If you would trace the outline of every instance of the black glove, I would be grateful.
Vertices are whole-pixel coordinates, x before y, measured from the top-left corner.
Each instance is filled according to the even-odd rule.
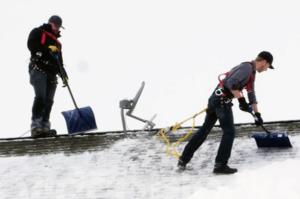
[[[248,113],[249,107],[249,106],[246,101],[244,97],[240,97],[242,98],[238,98],[239,104],[239,106],[240,110],[245,111],[247,111]]]
[[[263,123],[263,119],[261,118],[261,114],[258,112],[256,112],[255,115],[256,116],[258,120],[255,120],[255,124],[258,126],[262,125]]]

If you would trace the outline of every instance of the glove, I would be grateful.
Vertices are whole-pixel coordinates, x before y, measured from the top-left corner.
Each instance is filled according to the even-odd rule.
[[[248,111],[249,110],[249,106],[246,101],[244,97],[240,97],[242,98],[238,98],[239,104],[239,106],[240,110],[244,111]]]
[[[50,45],[48,48],[50,49],[52,53],[57,53],[58,52],[58,48],[56,46]]]
[[[255,124],[258,126],[262,125],[263,123],[263,119],[261,118],[261,114],[258,112],[256,112],[255,115],[257,117],[258,121],[255,120]]]

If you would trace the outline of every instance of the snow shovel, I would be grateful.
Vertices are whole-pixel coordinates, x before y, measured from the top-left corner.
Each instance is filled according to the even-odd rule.
[[[258,147],[292,147],[292,146],[286,132],[274,132],[272,133],[266,129],[263,125],[260,125],[263,129],[266,132],[258,133],[253,133],[252,137],[254,138]],[[255,121],[258,121],[258,119],[252,112],[252,108],[251,111],[249,109],[249,113],[254,117]]]
[[[89,106],[81,108],[78,108],[67,80],[65,83],[68,89],[76,109],[68,111],[63,111],[62,113],[66,121],[68,131],[69,135],[73,135],[97,129],[97,126],[95,120],[94,114],[92,110]],[[57,62],[61,76],[62,79],[68,78],[67,77],[66,73],[59,60],[59,54],[53,54],[50,50],[50,54],[54,57]]]

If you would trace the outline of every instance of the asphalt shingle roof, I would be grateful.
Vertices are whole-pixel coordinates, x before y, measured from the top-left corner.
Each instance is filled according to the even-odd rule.
[[[92,133],[74,136],[62,135],[55,138],[46,138],[32,139],[27,137],[23,138],[0,139],[0,160],[1,164],[0,179],[0,198],[167,198],[185,198],[195,192],[200,187],[212,188],[225,183],[226,178],[219,176],[215,176],[212,172],[214,160],[219,143],[221,132],[220,127],[215,126],[206,141],[196,153],[184,172],[177,171],[177,158],[166,153],[166,144],[163,139],[157,139],[158,129],[148,132],[133,131],[129,133],[131,137],[125,140],[121,132]],[[242,170],[246,165],[255,168],[274,162],[300,157],[298,142],[299,138],[300,121],[266,122],[265,127],[272,132],[287,131],[292,144],[294,148],[257,148],[254,139],[250,138],[253,132],[259,132],[263,130],[251,124],[236,124],[237,136],[235,140],[229,165]],[[188,132],[190,128],[183,128],[176,131],[166,133],[167,138],[173,143],[182,137]],[[177,150],[179,154],[188,141],[186,140],[178,145]]]

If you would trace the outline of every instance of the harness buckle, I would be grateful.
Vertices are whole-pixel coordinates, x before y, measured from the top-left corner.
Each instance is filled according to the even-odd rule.
[[[231,102],[231,99],[229,98],[223,98],[223,101],[227,104]]]
[[[219,96],[223,95],[223,91],[222,90],[224,89],[221,88],[219,88],[215,90],[215,95]]]

